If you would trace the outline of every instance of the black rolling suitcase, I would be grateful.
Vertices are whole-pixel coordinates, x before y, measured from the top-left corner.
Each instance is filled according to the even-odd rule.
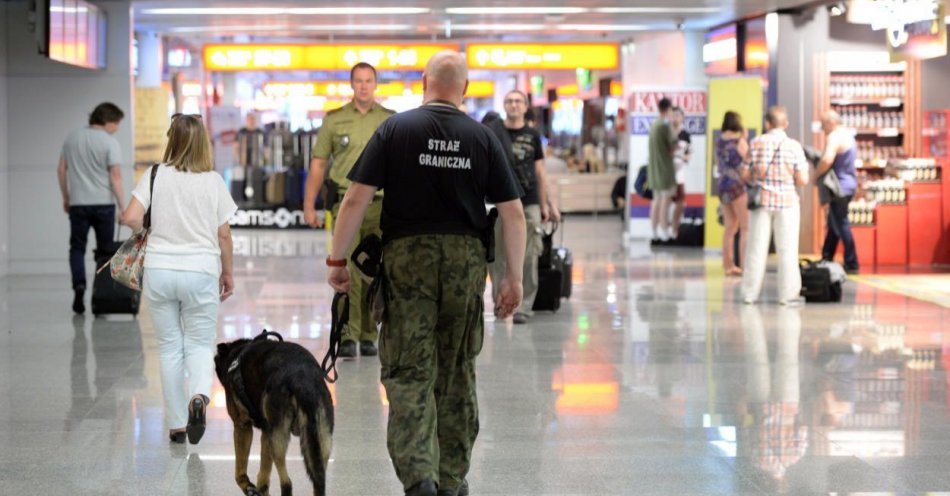
[[[539,257],[539,268],[551,266],[560,271],[562,275],[561,280],[561,290],[560,294],[562,298],[570,298],[572,291],[572,277],[573,259],[571,251],[563,245],[563,229],[560,241],[562,245],[557,248],[553,248],[553,235],[558,230],[559,226],[556,222],[550,232],[545,231],[542,235],[542,253]]]
[[[570,293],[570,270],[572,263],[565,260],[571,256],[566,248],[553,249],[553,235],[557,228],[556,223],[550,232],[545,231],[542,235],[542,251],[538,259],[538,290],[532,307],[533,311],[557,311],[560,307],[560,300],[564,296],[565,286]]]
[[[556,312],[560,307],[561,300],[562,272],[552,267],[539,267],[538,274],[538,290],[532,308],[535,311],[549,311]]]
[[[125,286],[112,279],[111,272],[108,267],[95,274],[91,298],[91,308],[94,316],[109,314],[130,314],[135,316],[139,313],[140,299],[140,293]],[[98,247],[95,251],[95,260],[97,269],[107,264],[111,258],[122,244],[122,242],[117,241],[103,247]]]

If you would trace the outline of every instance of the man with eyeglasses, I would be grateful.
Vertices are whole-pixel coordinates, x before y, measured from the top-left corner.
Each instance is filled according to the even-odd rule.
[[[517,89],[507,93],[503,102],[506,115],[503,125],[497,124],[490,126],[502,143],[510,144],[508,160],[524,192],[522,199],[527,229],[527,243],[523,266],[523,284],[524,290],[522,304],[513,317],[514,324],[526,324],[533,314],[532,308],[538,289],[538,258],[542,250],[542,224],[551,220],[560,221],[560,213],[550,201],[547,193],[543,146],[540,133],[526,122],[525,117],[529,109],[526,95]],[[503,228],[500,220],[495,227],[496,246],[495,261],[488,266],[493,285],[493,296],[497,302],[498,294],[496,284],[503,279],[508,263],[505,254]]]
[[[314,148],[305,190],[304,207],[305,220],[312,228],[322,227],[322,220],[318,217],[314,204],[324,179],[324,175],[328,162],[332,159],[327,188],[330,192],[324,206],[336,218],[341,201],[351,184],[348,175],[370,139],[380,125],[395,112],[375,102],[375,94],[377,87],[377,74],[374,66],[361,61],[351,69],[351,86],[354,92],[352,101],[326,115]],[[367,295],[369,283],[358,277],[353,280],[351,297],[354,304],[350,307],[349,322],[344,330],[338,356],[345,358],[356,358],[358,341],[360,356],[374,356],[378,353],[376,345],[378,330],[372,316]],[[361,239],[370,234],[381,235],[380,222],[382,210],[382,192],[376,192],[362,222],[361,227],[347,253],[347,260]],[[350,271],[356,267],[350,261]]]

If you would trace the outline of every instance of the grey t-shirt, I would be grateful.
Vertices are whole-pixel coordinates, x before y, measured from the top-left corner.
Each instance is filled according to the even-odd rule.
[[[93,205],[112,205],[114,200],[110,185],[109,166],[121,164],[121,154],[119,142],[104,130],[87,127],[75,131],[69,135],[62,148],[61,156],[66,161],[70,206]]]

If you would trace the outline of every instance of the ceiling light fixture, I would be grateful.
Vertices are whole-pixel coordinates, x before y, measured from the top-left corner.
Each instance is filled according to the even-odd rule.
[[[698,14],[707,13],[715,13],[720,12],[721,8],[717,7],[602,7],[593,9],[596,13],[628,13],[651,14],[686,13],[694,13]]]
[[[534,31],[547,29],[550,27],[542,24],[452,24],[452,29],[459,31]]]
[[[168,32],[179,33],[192,33],[213,32],[217,33],[240,32],[266,32],[285,31],[289,32],[298,31],[393,31],[406,31],[416,28],[412,25],[398,24],[384,24],[380,25],[366,24],[353,25],[348,23],[341,25],[305,25],[301,26],[279,25],[239,25],[231,26],[227,25],[213,26],[195,26],[170,28]]]
[[[447,8],[445,12],[449,14],[472,15],[490,15],[494,14],[503,15],[532,14],[573,14],[586,13],[590,9],[579,7],[458,7],[456,8]]]
[[[570,31],[592,31],[596,32],[625,31],[641,31],[655,29],[653,27],[645,25],[621,25],[613,24],[609,25],[605,24],[561,24],[556,26],[556,29]]]
[[[847,5],[843,2],[837,2],[833,4],[827,6],[830,16],[836,17],[843,15],[847,12]]]
[[[286,8],[252,7],[227,8],[211,7],[200,7],[198,8],[162,8],[144,9],[141,13],[145,15],[176,15],[181,16],[194,15],[238,16],[259,15],[357,15],[372,14],[395,15],[423,14],[431,11],[427,8],[403,7],[387,7],[335,8],[331,7],[323,8]]]

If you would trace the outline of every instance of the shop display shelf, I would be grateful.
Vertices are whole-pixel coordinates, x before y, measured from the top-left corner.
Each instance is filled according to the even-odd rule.
[[[905,134],[905,128],[889,127],[885,127],[883,128],[849,128],[850,130],[855,132],[856,135],[873,135],[879,137],[896,137]]]
[[[903,106],[903,100],[900,98],[879,98],[875,99],[851,98],[832,98],[830,101],[831,105],[840,106],[863,105],[874,105],[883,108],[897,108]]]

